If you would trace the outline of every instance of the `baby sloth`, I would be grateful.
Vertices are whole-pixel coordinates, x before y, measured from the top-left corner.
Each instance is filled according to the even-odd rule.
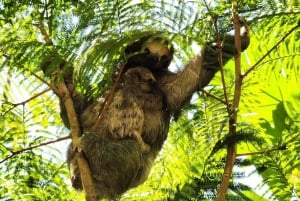
[[[158,92],[156,85],[156,81],[153,75],[149,69],[141,67],[136,67],[127,70],[125,74],[121,78],[120,82],[117,87],[111,102],[106,110],[103,114],[103,116],[98,128],[97,132],[102,140],[105,141],[133,138],[137,143],[143,153],[148,153],[151,147],[145,143],[142,137],[144,125],[144,114],[149,104],[146,102],[151,102],[155,99]],[[95,112],[99,112],[99,108],[95,108],[91,107]]]
[[[142,138],[144,123],[144,109],[145,101],[151,101],[151,99],[145,100],[145,97],[153,95],[155,87],[156,81],[153,75],[149,69],[140,67],[136,67],[128,70],[123,76],[119,86],[116,91],[110,104],[104,114],[103,120],[104,126],[107,125],[108,132],[110,133],[113,139],[117,139],[132,138],[136,140],[141,149],[142,153],[148,153],[150,150],[150,146],[144,142]]]

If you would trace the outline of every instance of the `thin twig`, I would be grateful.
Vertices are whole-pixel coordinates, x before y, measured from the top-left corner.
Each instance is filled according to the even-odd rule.
[[[226,105],[226,101],[225,101],[218,97],[206,91],[202,88],[199,90],[208,96],[214,99],[215,99],[220,102]]]
[[[216,31],[217,37],[218,56],[219,65],[220,69],[222,85],[223,87],[223,91],[225,102],[226,108],[228,113],[230,110],[230,106],[227,93],[227,89],[226,85],[224,69],[223,61],[222,48],[222,44],[217,25],[216,21],[215,19],[213,23]]]
[[[59,91],[58,89],[57,91],[57,89],[54,84],[55,83],[50,83],[48,82],[40,76],[35,73],[31,72],[31,74],[42,82],[44,83],[52,89],[54,93],[58,95],[58,96],[62,96],[58,94],[61,93]]]
[[[35,77],[48,86],[56,93],[58,93],[58,91],[57,91],[55,86],[52,84],[48,82],[40,76],[37,74],[31,71],[28,71],[28,69],[26,68],[21,64],[17,62],[14,63],[20,67],[20,68],[25,70],[27,71]],[[4,53],[3,56],[8,59],[12,58],[11,57],[11,55]]]
[[[255,17],[249,21],[249,23],[253,23],[253,22],[261,20],[267,18],[267,19],[271,19],[278,16],[282,16],[293,15],[299,15],[300,13],[300,12],[281,12],[279,13],[269,14],[263,15],[256,17]]]
[[[50,88],[47,89],[35,95],[24,101],[17,103],[8,103],[13,106],[2,114],[0,114],[0,116],[4,116],[8,113],[15,108],[20,105],[24,105],[34,99],[47,92],[51,90]]]
[[[272,51],[278,47],[280,43],[281,43],[295,30],[300,27],[300,26],[299,22],[297,25],[289,30],[286,35],[281,38],[282,39],[278,41],[266,54],[261,57],[261,59],[260,59],[251,67],[241,76],[245,77],[259,65]]]
[[[15,106],[21,105],[25,104],[34,99],[47,92],[51,90],[49,87],[48,89],[46,89],[43,91],[37,94],[26,100],[19,103],[13,104]]]
[[[254,152],[244,153],[236,154],[236,157],[243,156],[259,155],[260,154],[268,154],[274,151],[281,151],[286,149],[286,145],[284,145],[274,148],[266,150]]]
[[[13,151],[11,152],[12,154],[4,159],[0,161],[0,164],[15,156],[27,151],[32,150],[39,147],[55,143],[61,141],[65,140],[70,138],[70,136],[64,136],[66,137],[59,138],[55,140],[53,140],[46,142],[36,145],[22,149],[17,151]]]
[[[110,92],[108,96],[105,100],[104,105],[99,116],[97,120],[91,129],[91,131],[96,131],[101,123],[102,119],[103,119],[103,115],[106,111],[112,100],[117,86],[120,80],[120,78],[122,74],[123,73],[125,68],[126,62],[122,64],[121,63],[120,69],[118,73],[117,77],[114,83],[114,84],[110,90]]]
[[[292,57],[300,56],[300,52],[299,54],[293,54],[284,56],[280,56],[272,59],[267,60],[257,65],[256,67],[263,65],[267,63],[274,62],[272,61],[280,60]]]

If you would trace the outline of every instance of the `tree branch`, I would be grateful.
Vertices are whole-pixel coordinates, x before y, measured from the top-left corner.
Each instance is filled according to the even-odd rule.
[[[72,98],[65,84],[63,79],[62,78],[57,85],[57,90],[59,95],[65,106],[69,121],[70,125],[71,134],[73,145],[74,150],[78,147],[80,140],[81,132],[79,122],[77,116]],[[81,175],[82,182],[85,193],[86,201],[97,201],[96,196],[95,190],[93,185],[93,181],[91,175],[90,169],[87,161],[83,155],[82,152],[77,152],[76,155]],[[55,78],[51,80],[55,80]]]
[[[16,151],[11,151],[11,155],[10,155],[4,159],[0,161],[0,164],[15,156],[27,151],[43,146],[55,143],[61,141],[65,140],[70,138],[70,136],[64,136],[66,137],[58,138],[58,139],[46,142],[36,145],[26,148]]]
[[[234,135],[236,132],[237,114],[239,106],[240,99],[241,93],[242,80],[241,71],[241,49],[240,22],[240,18],[237,13],[238,7],[237,0],[232,0],[232,11],[235,36],[234,38],[235,46],[235,51],[236,55],[235,60],[235,86],[233,102],[228,113],[229,115],[229,135]],[[224,201],[226,197],[227,190],[229,185],[236,156],[236,143],[232,143],[228,145],[227,152],[225,167],[220,186],[217,196],[217,201]]]

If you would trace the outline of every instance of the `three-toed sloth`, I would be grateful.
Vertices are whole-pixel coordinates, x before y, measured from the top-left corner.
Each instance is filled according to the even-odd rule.
[[[102,97],[88,104],[85,98],[75,92],[72,93],[73,99],[83,132],[80,144],[81,149],[86,157],[90,167],[93,180],[98,199],[105,198],[111,199],[119,196],[126,191],[143,183],[148,177],[151,166],[167,137],[171,117],[176,114],[189,102],[191,97],[194,92],[207,85],[219,69],[218,56],[216,48],[212,43],[201,49],[199,53],[186,64],[182,72],[176,73],[169,71],[168,67],[173,57],[173,48],[170,42],[159,37],[145,37],[127,47],[125,52],[128,56],[125,72],[121,77],[120,83],[101,123],[96,131],[91,131],[103,107],[104,103]],[[70,146],[68,150],[67,160],[71,173],[72,186],[77,189],[82,189],[80,174],[74,149]],[[223,43],[232,47],[225,52],[222,62],[226,63],[235,54],[233,41],[225,38]],[[249,34],[244,32],[241,38],[243,51],[249,46]],[[62,110],[61,115],[66,126],[69,126],[64,107],[61,103]],[[153,77],[156,86],[150,84],[145,78]],[[142,90],[143,83],[149,87],[150,91]],[[125,128],[132,125],[136,124],[136,128]],[[134,113],[138,113],[142,118],[135,117]],[[122,92],[127,87],[128,93]],[[66,85],[72,87],[72,82]],[[131,85],[127,82],[132,79]],[[116,117],[111,113],[115,111]]]
[[[142,135],[146,134],[144,130],[146,122],[155,111],[160,111],[165,109],[163,102],[163,96],[156,84],[156,80],[151,72],[148,68],[140,67],[135,67],[127,70],[121,77],[120,81],[116,87],[112,99],[108,102],[108,106],[101,116],[101,120],[98,124],[95,132],[102,138],[101,141],[111,141],[125,139],[135,139],[142,153],[145,154],[149,152],[151,148],[148,144],[144,142]],[[103,103],[96,101],[94,103],[87,107],[80,117],[82,117],[81,121],[84,128],[88,131],[93,126],[100,114]]]

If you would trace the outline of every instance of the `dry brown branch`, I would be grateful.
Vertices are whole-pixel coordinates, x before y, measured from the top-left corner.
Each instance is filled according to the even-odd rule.
[[[39,147],[55,143],[61,141],[65,140],[70,138],[70,136],[64,136],[66,137],[59,138],[55,140],[47,141],[49,142],[40,143],[40,144],[29,147],[16,151],[11,151],[11,155],[10,155],[4,159],[0,161],[0,164],[15,156],[27,151],[32,150]]]

